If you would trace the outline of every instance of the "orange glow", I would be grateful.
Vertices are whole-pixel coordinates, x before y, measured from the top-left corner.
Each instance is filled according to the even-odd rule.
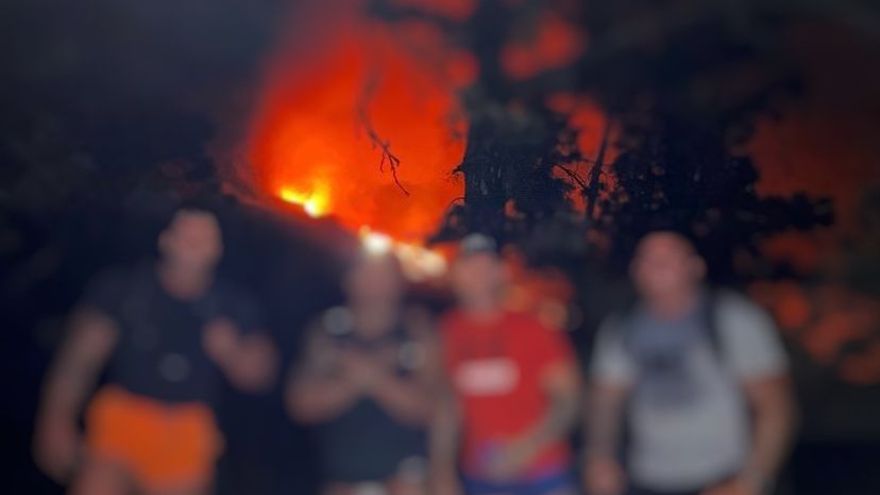
[[[441,276],[447,271],[447,257],[439,250],[427,248],[420,244],[396,241],[388,235],[374,231],[367,227],[362,227],[359,233],[362,249],[370,256],[380,256],[388,254],[394,254],[400,262],[406,278],[413,281],[420,281]]]
[[[880,125],[873,108],[877,108],[880,73],[864,69],[876,65],[876,53],[859,39],[836,31],[829,32],[818,26],[809,26],[799,32],[795,40],[797,49],[792,51],[804,73],[805,94],[781,109],[781,119],[767,115],[756,122],[756,133],[746,147],[761,174],[756,186],[760,195],[786,195],[801,191],[813,196],[830,198],[833,202],[835,219],[832,228],[786,234],[783,240],[768,242],[767,255],[773,259],[789,261],[804,274],[812,273],[839,255],[841,240],[864,235],[859,226],[859,202],[863,191],[878,184],[878,167],[877,157],[880,153]]]
[[[557,93],[549,97],[546,103],[550,109],[568,115],[569,126],[578,132],[575,144],[578,150],[590,163],[585,162],[568,164],[567,168],[587,182],[592,168],[592,162],[598,159],[605,126],[609,124],[607,116],[599,106],[588,97],[569,93]],[[599,190],[599,201],[606,199],[617,185],[613,174],[607,173],[619,154],[619,150],[615,145],[617,138],[616,129],[612,126],[603,159],[603,172],[598,179],[605,187]],[[569,192],[568,198],[576,210],[582,212],[586,210],[586,200],[581,189],[576,187]],[[567,174],[557,168],[553,172],[555,177],[568,181],[573,185],[578,185]],[[601,212],[597,211],[593,215],[597,215]]]
[[[419,242],[434,231],[452,200],[462,195],[462,185],[450,175],[463,158],[465,129],[457,114],[454,86],[441,73],[455,73],[461,57],[441,58],[441,68],[426,69],[427,60],[420,60],[388,25],[366,18],[360,1],[342,1],[332,16],[316,4],[305,15],[312,21],[297,31],[272,60],[251,122],[246,156],[255,173],[257,190],[300,206],[312,217],[330,216],[354,233],[364,226],[384,232],[403,242]],[[393,167],[385,150],[399,160],[396,184]],[[439,42],[439,38],[425,36],[420,42]],[[443,46],[432,46],[432,53],[443,53]]]
[[[314,218],[323,216],[328,212],[329,190],[327,184],[319,183],[310,192],[301,192],[289,187],[283,187],[279,190],[278,195],[283,201],[301,206],[306,214]]]
[[[751,284],[749,294],[772,312],[784,333],[817,363],[833,371],[837,377],[852,384],[863,385],[880,383],[880,362],[876,361],[880,353],[880,346],[875,337],[877,323],[880,319],[880,303],[870,296],[865,296],[842,285],[826,284],[815,286],[806,286],[790,281],[758,282]]]
[[[584,52],[586,45],[586,34],[576,29],[572,24],[555,12],[548,12],[541,15],[536,21],[536,26],[533,33],[526,33],[506,46],[501,56],[501,62],[504,69],[513,79],[525,79],[542,71],[565,66],[573,61]]]

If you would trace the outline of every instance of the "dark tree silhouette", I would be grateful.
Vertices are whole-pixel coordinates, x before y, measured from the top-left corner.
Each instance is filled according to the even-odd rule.
[[[578,159],[563,143],[574,138],[573,131],[567,127],[566,116],[547,108],[544,92],[520,91],[519,84],[508,77],[502,67],[502,51],[517,26],[528,22],[540,3],[531,1],[526,7],[513,6],[510,2],[491,0],[479,2],[473,15],[463,22],[457,22],[437,14],[409,6],[399,5],[392,1],[374,0],[369,5],[371,14],[391,23],[399,23],[416,21],[427,22],[442,30],[450,43],[473,54],[479,66],[479,79],[460,94],[469,127],[465,157],[455,171],[463,176],[465,185],[464,202],[453,206],[445,223],[433,240],[440,241],[456,238],[469,231],[484,231],[505,240],[518,240],[533,226],[572,209],[564,197],[573,185],[553,175],[553,167]]]
[[[877,9],[859,1],[769,2],[750,1],[733,3],[718,1],[652,2],[609,0],[591,2],[584,14],[571,2],[529,2],[479,1],[472,16],[461,22],[391,0],[373,0],[369,13],[390,23],[427,22],[443,31],[450,45],[471,51],[479,65],[479,78],[460,95],[470,125],[466,154],[456,171],[465,178],[464,200],[453,207],[435,240],[454,238],[472,230],[486,231],[506,241],[533,247],[536,236],[559,235],[558,243],[569,248],[572,228],[585,240],[591,232],[612,241],[612,259],[623,260],[638,237],[649,228],[666,227],[688,230],[702,243],[720,279],[732,276],[734,254],[755,254],[758,240],[787,229],[809,229],[833,221],[830,202],[797,194],[789,198],[759,196],[755,190],[759,172],[743,150],[758,116],[778,111],[780,100],[798,98],[800,72],[792,60],[791,30],[804,22],[818,21],[848,28],[876,41]],[[569,66],[548,69],[521,80],[508,77],[501,65],[502,49],[545,9],[557,10],[578,29],[589,34],[589,49]],[[595,140],[603,142],[598,157],[581,156],[571,145],[578,136],[565,115],[547,108],[548,97],[561,92],[589,95],[602,106],[613,128],[618,156],[607,168],[604,162],[609,127]],[[587,206],[583,217],[575,218],[565,195],[573,188],[581,190]],[[617,186],[609,192],[601,176],[613,174]],[[569,166],[588,165],[585,177]],[[543,238],[545,247],[554,243]]]

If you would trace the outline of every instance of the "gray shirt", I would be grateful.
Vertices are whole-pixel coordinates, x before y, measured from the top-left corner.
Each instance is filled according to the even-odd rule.
[[[601,383],[630,387],[632,391],[629,413],[632,441],[628,461],[631,477],[637,484],[658,490],[686,490],[700,487],[734,473],[741,468],[749,448],[751,431],[747,406],[740,385],[744,382],[780,374],[787,371],[787,360],[771,318],[754,304],[736,293],[722,292],[714,296],[718,346],[714,350],[704,318],[697,310],[676,321],[659,320],[640,307],[627,322],[626,332],[620,318],[610,318],[603,323],[598,335],[591,372],[594,379]]]

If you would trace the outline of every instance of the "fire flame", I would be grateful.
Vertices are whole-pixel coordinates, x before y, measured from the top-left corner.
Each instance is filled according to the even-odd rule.
[[[310,18],[309,26],[301,26],[271,61],[252,119],[247,146],[247,157],[255,173],[257,189],[288,203],[299,205],[311,217],[332,216],[334,220],[356,234],[364,225],[387,234],[400,241],[416,245],[435,231],[450,204],[462,194],[462,184],[451,176],[464,155],[464,122],[458,116],[456,84],[443,75],[446,65],[453,72],[460,69],[460,60],[446,59],[442,39],[408,25],[405,34],[413,36],[440,59],[439,70],[412,53],[412,44],[400,41],[394,27],[367,17],[358,0],[346,0],[346,7],[331,12],[317,4],[303,18]]]
[[[326,184],[320,183],[308,192],[302,192],[289,187],[283,187],[279,189],[278,195],[283,201],[301,206],[306,214],[313,218],[317,218],[326,215],[329,210],[329,189]]]
[[[336,10],[316,1],[302,6],[297,16],[310,22],[300,23],[271,60],[250,127],[246,154],[255,174],[258,189],[289,204],[297,205],[311,218],[329,217],[360,237],[362,248],[369,253],[395,253],[409,279],[422,280],[444,273],[447,259],[438,251],[424,247],[423,240],[435,230],[449,205],[462,194],[462,183],[453,180],[451,174],[464,155],[464,121],[458,115],[456,89],[474,76],[468,55],[448,53],[438,33],[431,32],[428,26],[410,25],[396,32],[386,24],[366,18],[361,0],[338,0]],[[471,2],[462,2],[455,11],[466,16]]]
[[[393,253],[400,261],[405,276],[411,280],[420,281],[441,276],[447,270],[447,259],[440,251],[427,248],[419,244],[396,241],[391,237],[385,234],[371,230],[369,227],[362,227],[359,233],[362,247],[367,254],[380,256]]]

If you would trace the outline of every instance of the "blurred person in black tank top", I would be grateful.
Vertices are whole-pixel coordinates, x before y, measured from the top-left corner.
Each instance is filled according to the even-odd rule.
[[[216,460],[224,445],[211,408],[224,378],[239,390],[260,392],[271,386],[275,373],[276,354],[272,343],[262,329],[256,304],[244,293],[215,276],[215,270],[224,250],[218,217],[200,205],[178,209],[158,240],[159,260],[145,262],[133,268],[113,269],[95,278],[80,301],[69,334],[48,374],[36,422],[35,451],[37,462],[46,473],[61,483],[71,480],[70,493],[86,495],[110,495],[136,493],[151,495],[194,495],[210,493]],[[85,438],[81,438],[76,422],[86,401]],[[103,370],[106,378],[96,394],[87,401]]]
[[[320,449],[324,495],[418,495],[424,493],[426,466],[426,426],[431,409],[430,384],[436,370],[429,317],[426,312],[403,304],[404,284],[398,260],[391,254],[361,253],[344,278],[343,287],[347,297],[346,305],[325,311],[309,328],[303,355],[292,373],[287,390],[287,405],[292,418],[303,423],[313,425]]]

